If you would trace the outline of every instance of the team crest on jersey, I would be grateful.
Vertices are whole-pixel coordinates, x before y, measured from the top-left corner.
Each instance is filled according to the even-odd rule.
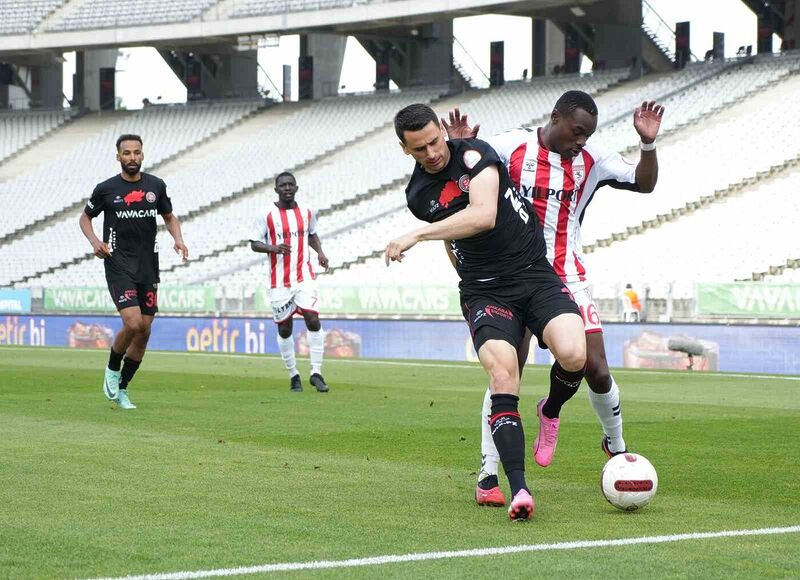
[[[463,157],[463,161],[465,166],[470,169],[473,169],[481,159],[482,155],[476,150],[471,149],[464,152]]]
[[[583,182],[585,175],[585,167],[573,167],[573,176],[575,187],[577,187]]]
[[[466,173],[459,178],[458,183],[459,188],[464,192],[467,193],[469,192],[470,177]]]
[[[156,200],[156,195],[153,191],[148,191],[146,194],[146,201],[149,203],[154,203]]]

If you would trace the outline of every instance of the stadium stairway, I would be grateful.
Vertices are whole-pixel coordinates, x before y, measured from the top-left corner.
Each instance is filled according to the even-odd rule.
[[[627,227],[626,230],[614,233],[591,244],[584,245],[584,253],[588,254],[617,242],[639,235],[643,235],[653,229],[716,203],[723,203],[727,199],[747,191],[761,183],[787,175],[800,167],[800,154],[747,177],[718,190],[711,195],[700,196],[697,200],[688,202],[683,206],[673,208],[669,213],[660,214],[655,217]],[[732,115],[746,116],[765,106],[765,101],[780,102],[785,98],[793,98],[800,89],[800,70],[794,70],[783,77],[780,82],[767,89],[760,88],[752,90],[732,104],[715,107],[710,114],[702,116],[703,123],[710,123]],[[695,118],[682,123],[659,137],[659,144],[681,139],[691,132],[700,132],[704,129],[696,125],[699,119]],[[638,146],[627,149],[623,154],[630,156],[636,154]],[[763,273],[754,273],[753,276],[763,276]]]
[[[771,266],[765,271],[753,273],[750,278],[741,279],[736,281],[765,281],[767,278],[780,277],[790,273],[794,275],[793,277],[798,278],[797,274],[800,273],[800,258],[795,259],[787,259],[785,263],[775,266]],[[781,280],[779,279],[771,279],[771,281],[778,282]]]
[[[87,0],[68,0],[51,12],[37,24],[34,33],[43,33],[62,21],[68,16],[73,14],[78,11]]]

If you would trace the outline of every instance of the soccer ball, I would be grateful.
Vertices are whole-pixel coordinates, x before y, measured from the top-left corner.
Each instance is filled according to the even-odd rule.
[[[601,474],[601,490],[607,501],[617,508],[624,511],[635,511],[647,505],[655,495],[658,487],[658,478],[655,468],[645,457],[634,453],[624,453],[612,457],[605,465]]]

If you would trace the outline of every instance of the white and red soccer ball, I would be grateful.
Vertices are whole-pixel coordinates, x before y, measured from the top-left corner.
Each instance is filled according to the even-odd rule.
[[[624,453],[612,457],[605,465],[601,474],[601,490],[607,501],[617,508],[624,511],[635,511],[647,505],[655,495],[658,487],[658,477],[655,468],[645,457],[634,453]]]

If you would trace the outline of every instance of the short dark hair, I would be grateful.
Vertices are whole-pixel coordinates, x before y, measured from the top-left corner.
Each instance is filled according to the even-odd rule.
[[[277,184],[278,180],[282,177],[291,177],[295,182],[296,184],[296,179],[294,175],[290,172],[288,171],[284,171],[280,173],[275,177],[275,183]]]
[[[571,90],[564,93],[557,101],[555,105],[554,110],[558,111],[561,115],[569,116],[577,109],[582,109],[594,117],[599,113],[595,102],[591,96],[583,91],[575,90]]]
[[[399,111],[395,116],[394,121],[395,132],[399,139],[404,143],[404,131],[418,131],[425,127],[428,123],[433,122],[438,126],[439,122],[438,116],[430,106],[420,103],[416,103],[407,106]]]
[[[142,139],[139,135],[133,134],[123,134],[118,137],[116,143],[116,147],[118,151],[120,146],[123,141],[127,141],[129,140],[134,141],[138,141],[142,147],[143,143]]]

